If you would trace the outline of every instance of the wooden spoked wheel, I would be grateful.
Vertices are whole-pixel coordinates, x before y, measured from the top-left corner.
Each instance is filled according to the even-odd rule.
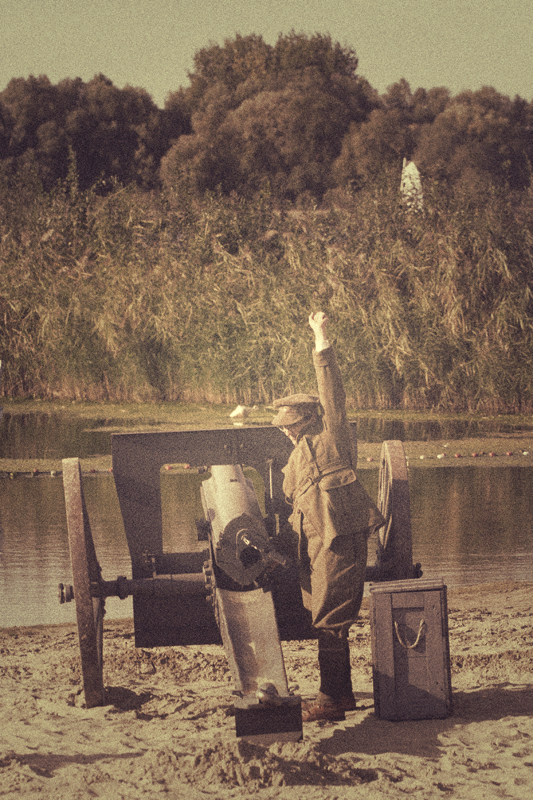
[[[378,536],[377,565],[383,580],[402,580],[415,577],[416,568],[412,565],[412,540],[409,483],[407,465],[402,441],[384,441],[381,449],[378,495],[378,507],[386,521],[384,526],[379,529]]]
[[[63,459],[63,479],[69,543],[80,650],[84,692],[87,708],[103,705],[105,701],[105,694],[103,682],[103,620],[105,612],[105,599],[101,597],[94,597],[94,587],[98,585],[101,579],[101,570],[97,560],[84,498],[80,463],[78,458]]]

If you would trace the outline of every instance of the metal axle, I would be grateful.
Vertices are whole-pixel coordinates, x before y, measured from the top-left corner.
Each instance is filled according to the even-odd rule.
[[[124,599],[131,595],[140,596],[162,597],[171,595],[200,596],[204,597],[208,595],[210,590],[206,583],[206,579],[203,573],[160,576],[155,578],[137,579],[128,579],[120,575],[115,581],[105,581],[91,582],[90,587],[91,596],[100,598],[117,597]],[[59,604],[70,602],[75,599],[73,586],[59,583]]]

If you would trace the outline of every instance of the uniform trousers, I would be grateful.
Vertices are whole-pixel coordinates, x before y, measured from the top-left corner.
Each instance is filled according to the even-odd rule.
[[[334,700],[349,697],[352,693],[350,658],[348,639],[349,628],[357,618],[362,601],[368,549],[368,530],[360,531],[352,535],[340,535],[333,540],[330,546],[326,548],[317,530],[302,519],[299,547],[300,581],[304,606],[311,612],[313,626],[318,629],[318,654],[320,677],[320,695]]]

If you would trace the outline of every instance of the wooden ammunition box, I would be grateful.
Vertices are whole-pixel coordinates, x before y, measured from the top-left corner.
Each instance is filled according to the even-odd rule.
[[[414,720],[446,717],[452,710],[446,587],[441,580],[414,579],[370,584],[370,611],[373,677],[375,712],[378,718],[390,720]]]

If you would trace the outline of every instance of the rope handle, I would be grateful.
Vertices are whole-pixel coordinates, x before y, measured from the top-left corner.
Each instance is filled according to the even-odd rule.
[[[418,633],[416,639],[413,644],[408,644],[404,642],[399,631],[398,621],[397,623],[395,620],[394,624],[396,635],[400,645],[406,649],[415,649],[418,645],[423,635],[425,634],[427,627],[425,620],[422,618],[419,626]]]

